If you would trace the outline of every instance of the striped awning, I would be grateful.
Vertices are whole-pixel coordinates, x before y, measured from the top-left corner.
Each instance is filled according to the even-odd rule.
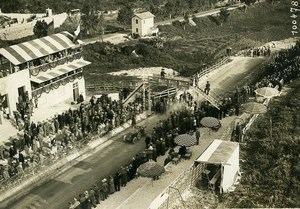
[[[31,81],[39,84],[50,80],[62,75],[83,67],[88,65],[91,64],[89,61],[84,60],[80,59],[82,60],[77,60],[67,64],[68,65],[62,65],[55,68],[51,70],[49,70],[45,72],[41,72],[36,76],[32,76],[30,79]]]
[[[228,162],[234,151],[238,146],[238,144],[237,142],[233,142],[220,140],[214,140],[208,147],[195,161],[196,162],[203,162],[213,164],[229,164]]]
[[[63,32],[44,37],[25,42],[0,49],[0,54],[3,56],[15,65],[18,65],[29,61],[49,55],[75,46],[73,42],[73,36],[67,31]]]

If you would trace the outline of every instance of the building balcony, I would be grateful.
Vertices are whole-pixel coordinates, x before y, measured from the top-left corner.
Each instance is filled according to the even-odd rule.
[[[42,70],[42,72],[46,72],[46,71],[54,68],[60,65],[62,65],[73,61],[82,57],[82,52],[76,52],[76,53],[68,55],[68,56],[57,59],[54,60],[48,63],[45,63],[41,65],[37,66],[29,67],[30,75],[33,76],[37,76]]]
[[[0,69],[0,78],[6,77],[11,74],[9,70],[10,69]]]
[[[61,86],[65,86],[67,83],[72,82],[76,79],[82,79],[83,75],[83,70],[81,69],[75,69],[77,70],[73,71],[69,74],[65,74],[52,80],[50,80],[37,86],[32,85],[32,96],[35,97],[39,98],[44,93],[48,93],[52,90],[57,89]]]

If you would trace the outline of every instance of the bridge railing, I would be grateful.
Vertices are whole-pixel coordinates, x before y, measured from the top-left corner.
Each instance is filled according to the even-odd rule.
[[[229,57],[226,56],[226,57],[220,60],[216,63],[213,65],[206,68],[205,68],[195,75],[199,78],[200,78],[206,75],[215,70],[221,66],[225,64],[229,61]]]

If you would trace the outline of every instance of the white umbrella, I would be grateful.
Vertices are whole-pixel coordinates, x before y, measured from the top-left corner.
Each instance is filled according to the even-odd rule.
[[[269,87],[265,87],[255,90],[255,93],[258,95],[262,96],[266,98],[271,98],[275,96],[278,96],[279,95],[279,91],[277,89]]]

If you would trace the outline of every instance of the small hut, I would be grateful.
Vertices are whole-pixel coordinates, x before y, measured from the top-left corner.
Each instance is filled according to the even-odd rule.
[[[196,175],[204,177],[209,189],[216,191],[219,187],[220,193],[228,192],[236,180],[239,170],[239,144],[236,142],[225,141],[216,139],[210,144],[208,146],[200,155],[194,162],[194,168],[203,168],[201,169],[193,169],[201,174]]]

